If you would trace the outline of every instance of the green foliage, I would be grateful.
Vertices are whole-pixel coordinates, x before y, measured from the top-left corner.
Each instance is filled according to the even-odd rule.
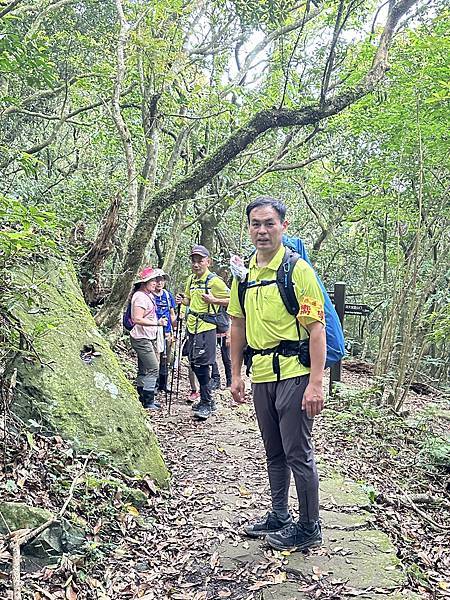
[[[13,16],[2,21],[3,33],[0,39],[0,74],[4,77],[12,77],[20,79],[29,86],[43,87],[54,84],[56,79],[55,66],[50,57],[50,41],[47,36],[35,34],[24,38],[18,31],[18,23]],[[18,99],[7,95],[0,97],[0,103],[8,104]]]
[[[381,392],[380,387],[357,388],[341,384],[336,384],[334,396],[326,407],[328,421],[332,422],[335,434],[341,436],[351,444],[358,443],[364,436],[366,444],[372,444],[371,451],[381,460],[384,455],[388,461],[401,462],[409,445],[415,447],[416,464],[423,469],[437,469],[448,468],[450,464],[450,441],[447,437],[435,433],[434,429],[441,420],[448,418],[448,414],[441,414],[440,407],[432,403],[423,411],[416,410],[413,416],[406,419],[395,414],[389,409],[380,404]],[[377,491],[370,483],[360,481],[372,502],[376,501]]]
[[[425,455],[431,464],[435,464],[435,465],[450,468],[450,439],[445,439],[439,436],[430,434],[426,436],[423,441],[422,450]]]
[[[450,338],[450,300],[448,291],[441,291],[434,296],[433,309],[427,316],[425,320],[428,332],[427,335],[429,340],[433,342],[444,342]]]
[[[370,484],[368,484],[364,482],[359,482],[363,490],[367,495],[371,504],[375,504],[378,494],[377,490]]]
[[[250,27],[254,27],[263,23],[270,27],[275,27],[286,21],[290,12],[297,4],[294,0],[283,0],[278,2],[271,0],[230,0],[243,25]],[[226,2],[221,2],[224,6]]]
[[[362,388],[356,388],[348,386],[338,381],[334,386],[333,391],[333,396],[336,400],[341,402],[346,406],[350,406],[352,411],[359,411],[362,417],[375,417],[379,415],[380,409],[377,405],[379,404],[381,391],[378,385]]]
[[[338,13],[342,6],[341,35],[333,50],[334,64],[330,74],[328,100],[359,85],[373,60],[384,14],[380,13],[373,32],[372,20],[381,2],[308,4],[308,22],[301,25],[306,6],[286,0],[266,1],[217,0],[201,5],[168,0],[122,2],[130,28],[124,51],[125,68],[120,105],[134,155],[136,177],[131,183],[123,143],[110,107],[117,78],[118,17],[115,3],[85,0],[75,3],[54,3],[38,0],[18,7],[3,22],[6,34],[0,41],[2,139],[0,143],[1,190],[18,222],[28,219],[28,226],[9,225],[0,243],[13,260],[51,251],[56,238],[70,239],[69,253],[77,260],[86,255],[113,196],[121,196],[119,233],[110,244],[101,272],[89,278],[102,283],[105,296],[121,268],[130,214],[130,186],[136,182],[140,193],[138,212],[153,193],[188,173],[259,110],[281,106],[300,109],[318,104]],[[172,272],[171,285],[181,287],[189,267],[184,258],[191,243],[207,232],[218,267],[226,266],[230,252],[246,251],[249,245],[242,216],[245,203],[259,193],[283,197],[289,208],[290,231],[303,237],[320,274],[330,288],[335,280],[346,280],[349,293],[377,308],[368,320],[347,317],[348,334],[369,358],[375,358],[396,302],[396,291],[407,285],[412,258],[417,259],[417,286],[408,294],[417,304],[417,313],[406,308],[394,328],[398,348],[414,312],[417,328],[408,337],[416,341],[406,371],[406,382],[421,351],[418,339],[427,338],[424,360],[433,357],[433,376],[442,380],[448,328],[444,268],[435,276],[436,265],[444,261],[449,211],[446,196],[449,167],[448,10],[438,5],[432,10],[425,9],[395,35],[387,78],[375,92],[319,126],[269,131],[231,163],[187,204],[176,231],[178,206],[162,214],[156,233],[158,247]],[[36,215],[19,212],[36,210],[57,215],[57,220],[44,216],[46,227],[35,221]],[[383,370],[400,379],[398,355]],[[275,170],[277,164],[302,164],[297,169]],[[152,246],[147,248],[146,262],[158,260]],[[24,199],[24,208],[13,207],[11,197]],[[184,134],[185,140],[177,155],[176,144]]]
[[[6,195],[0,194],[0,252],[3,268],[7,268],[11,263],[47,253],[56,254],[58,246],[55,240],[57,221],[54,213],[31,205],[26,205],[19,199]]]

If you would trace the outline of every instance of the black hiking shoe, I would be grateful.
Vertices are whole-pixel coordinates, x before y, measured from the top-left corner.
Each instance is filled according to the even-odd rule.
[[[273,533],[278,532],[292,524],[292,517],[290,516],[284,520],[280,519],[274,512],[268,512],[264,517],[259,520],[244,526],[244,531],[249,537],[256,538],[263,538],[267,535]]]
[[[212,409],[210,404],[202,403],[200,403],[200,404],[196,410],[194,410],[193,414],[197,419],[201,420],[205,420],[210,417],[212,413]]]
[[[200,401],[191,406],[192,411],[197,412],[200,407],[202,404],[202,402]],[[217,408],[215,400],[212,400],[211,403],[211,412],[216,412]]]
[[[158,410],[162,407],[159,403],[155,402],[155,391],[143,390],[142,397],[142,403],[144,408],[147,409],[154,410]]]
[[[301,523],[294,523],[277,532],[268,534],[266,538],[267,543],[273,548],[280,551],[289,551],[304,550],[321,545],[323,540],[322,537],[320,522],[318,520],[310,529]]]

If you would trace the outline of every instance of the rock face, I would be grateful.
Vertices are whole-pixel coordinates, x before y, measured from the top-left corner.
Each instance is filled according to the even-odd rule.
[[[51,525],[32,541],[25,545],[22,550],[25,570],[33,571],[40,568],[44,565],[55,563],[62,554],[76,552],[85,542],[84,531],[73,525],[67,520],[63,518]],[[6,535],[11,531],[22,529],[33,529],[48,521],[53,516],[47,510],[16,502],[0,502],[0,534]]]
[[[148,475],[163,487],[168,484],[168,474],[155,436],[149,427],[135,391],[124,375],[115,356],[106,340],[100,334],[83,298],[71,263],[52,259],[12,275],[16,282],[24,287],[24,301],[12,310],[26,335],[33,341],[33,347],[28,356],[22,357],[17,361],[17,387],[12,410],[26,422],[45,431],[58,434],[72,441],[77,448],[105,453],[107,458],[128,472]]]

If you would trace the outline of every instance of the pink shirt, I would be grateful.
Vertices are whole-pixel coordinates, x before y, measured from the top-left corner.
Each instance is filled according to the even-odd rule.
[[[157,325],[156,304],[151,295],[138,290],[133,296],[131,302],[131,316],[134,321],[134,312],[136,307],[144,308],[144,317],[155,322],[155,325],[142,325],[136,324],[130,332],[131,337],[138,339],[146,338],[154,340],[157,336]]]

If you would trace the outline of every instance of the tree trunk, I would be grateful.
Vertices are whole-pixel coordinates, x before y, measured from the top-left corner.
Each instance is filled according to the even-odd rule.
[[[199,218],[200,228],[201,226],[200,240],[200,244],[204,246],[209,250],[212,255],[214,255],[214,247],[215,229],[218,223],[217,217],[214,214],[208,213]]]
[[[117,193],[114,197],[106,213],[97,233],[96,238],[88,252],[82,258],[80,264],[80,278],[83,294],[86,302],[89,306],[93,306],[99,303],[104,294],[100,280],[103,267],[106,260],[113,248],[116,234],[119,227],[119,210],[121,202],[121,196]]]
[[[185,201],[176,207],[175,211],[175,215],[170,238],[166,247],[164,260],[162,268],[166,273],[170,273],[172,270],[175,262],[176,254],[181,236],[181,232],[183,224],[183,220],[188,206],[188,201]]]

